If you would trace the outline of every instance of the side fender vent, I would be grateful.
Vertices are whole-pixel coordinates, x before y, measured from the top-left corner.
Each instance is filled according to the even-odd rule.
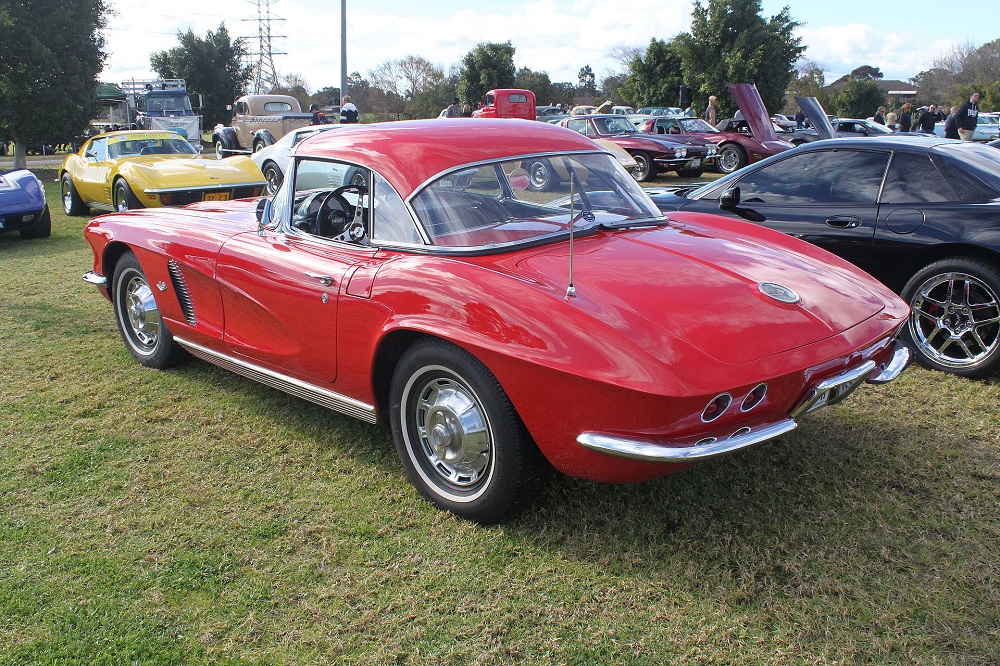
[[[197,323],[195,312],[188,287],[181,271],[180,266],[176,261],[172,259],[168,261],[168,269],[170,276],[178,301],[186,320],[191,326],[195,326]]]

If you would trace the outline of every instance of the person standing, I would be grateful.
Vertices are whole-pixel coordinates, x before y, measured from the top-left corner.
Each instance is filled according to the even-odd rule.
[[[805,127],[805,123],[806,117],[803,111],[800,108],[795,115],[796,129],[802,129]]]
[[[911,112],[912,106],[910,103],[905,103],[902,107],[901,112],[898,119],[900,132],[910,132],[912,124],[912,116]]]
[[[973,92],[968,101],[960,106],[956,114],[956,120],[960,137],[963,141],[972,141],[978,120],[978,106],[979,92]]]
[[[312,103],[309,110],[312,115],[311,125],[317,125],[326,124],[326,120],[325,115],[320,110],[318,104]]]
[[[936,105],[930,104],[928,108],[922,113],[914,124],[915,130],[929,134],[933,134],[937,122],[939,122],[939,114]]]
[[[960,136],[957,123],[957,113],[960,107],[952,106],[950,115],[946,118],[944,126],[944,137],[951,139],[960,139]]]
[[[340,112],[340,123],[343,124],[358,123],[359,112],[357,107],[353,103],[349,95],[344,95],[342,99],[342,104]]]
[[[446,108],[445,113],[445,118],[458,118],[462,116],[462,108],[460,102],[460,100],[456,97],[450,105]]]
[[[898,128],[898,115],[893,111],[889,111],[886,115],[886,126],[896,132]]]
[[[711,125],[715,127],[718,121],[716,104],[717,100],[717,96],[711,94],[708,99],[708,104],[703,115],[703,119],[707,121]]]
[[[884,106],[880,106],[876,112],[873,118],[874,122],[882,125],[886,125],[886,118],[885,116],[886,110]]]

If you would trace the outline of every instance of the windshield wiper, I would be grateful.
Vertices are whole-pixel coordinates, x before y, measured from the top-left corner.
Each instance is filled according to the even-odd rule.
[[[665,217],[656,217],[654,218],[648,218],[634,219],[616,223],[611,223],[603,222],[598,225],[599,229],[610,230],[626,229],[664,226],[671,224],[669,218]]]

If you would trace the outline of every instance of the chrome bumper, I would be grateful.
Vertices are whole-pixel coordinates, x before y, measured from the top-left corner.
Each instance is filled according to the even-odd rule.
[[[82,277],[82,279],[89,284],[99,287],[107,287],[107,278],[100,274],[91,271],[86,273]]]
[[[577,442],[586,448],[603,453],[642,461],[664,463],[690,463],[725,454],[775,438],[796,428],[801,417],[819,408],[835,404],[843,400],[862,383],[884,384],[897,378],[909,365],[913,358],[912,349],[896,340],[895,348],[889,361],[882,365],[870,360],[853,369],[819,383],[791,411],[788,418],[751,429],[743,427],[727,439],[702,438],[697,441],[659,441],[587,431],[577,437]]]

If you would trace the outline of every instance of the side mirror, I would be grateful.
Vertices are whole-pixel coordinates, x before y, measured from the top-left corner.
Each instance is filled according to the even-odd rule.
[[[255,213],[258,224],[257,232],[259,236],[264,236],[266,231],[264,231],[266,224],[270,221],[271,215],[271,200],[268,198],[263,198],[258,200]]]
[[[721,196],[719,200],[720,209],[725,210],[732,210],[739,206],[741,196],[740,195],[740,187],[732,187],[734,188],[727,189]]]
[[[89,159],[93,159],[97,162],[97,154],[96,152],[91,150],[85,153],[85,157]]]

